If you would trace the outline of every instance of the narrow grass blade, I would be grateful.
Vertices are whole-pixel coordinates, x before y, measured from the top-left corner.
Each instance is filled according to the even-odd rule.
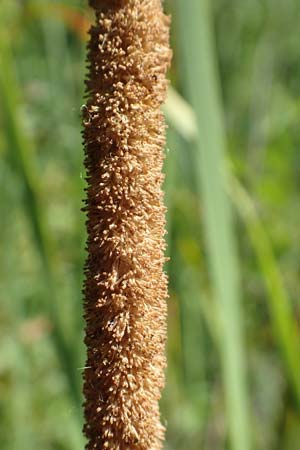
[[[192,141],[196,139],[197,135],[197,127],[195,115],[193,109],[172,86],[169,86],[167,100],[163,108],[168,122],[172,125],[179,135],[183,137],[186,141]]]
[[[229,200],[225,191],[224,168],[225,150],[225,136],[221,109],[210,15],[208,2],[204,0],[177,0],[177,18],[179,22],[180,34],[185,65],[184,74],[188,94],[195,111],[199,134],[197,141],[198,152],[195,156],[195,165],[199,176],[203,214],[212,281],[216,299],[219,305],[221,321],[221,333],[220,350],[228,415],[228,422],[231,446],[235,450],[246,450],[250,449],[249,413],[245,373],[243,326],[240,308],[240,293],[237,255]]]
[[[232,177],[230,185],[231,195],[237,209],[243,220],[251,240],[266,286],[268,294],[268,304],[272,322],[275,338],[277,341],[284,361],[286,365],[286,371],[292,387],[297,402],[300,404],[300,361],[299,357],[300,341],[299,331],[293,313],[291,303],[285,288],[279,268],[274,256],[270,242],[256,211],[254,204],[246,191],[237,180]]]

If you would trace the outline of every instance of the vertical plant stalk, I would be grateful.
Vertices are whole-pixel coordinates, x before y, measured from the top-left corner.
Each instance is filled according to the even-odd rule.
[[[227,411],[227,419],[230,442],[230,449],[235,450],[249,450],[252,446],[250,431],[250,420],[249,397],[246,377],[245,344],[243,328],[243,317],[241,307],[241,293],[238,257],[234,235],[234,228],[230,201],[226,192],[226,140],[221,103],[211,12],[211,2],[207,0],[176,0],[178,21],[180,26],[182,47],[186,68],[184,74],[191,103],[194,109],[198,133],[196,144],[195,167],[199,176],[199,187],[204,213],[203,217],[211,278],[220,316],[220,352]]]
[[[163,204],[162,181],[163,147],[165,143],[165,123],[160,107],[165,98],[167,85],[165,74],[170,62],[169,37],[169,20],[163,13],[160,0],[90,0],[90,4],[96,11],[96,23],[91,27],[88,48],[88,75],[86,83],[87,104],[84,109],[84,121],[85,165],[87,173],[87,192],[86,205],[88,234],[85,290],[85,305],[87,360],[84,376],[85,414],[85,433],[88,440],[86,449],[151,450],[161,449],[165,428],[161,425],[158,404],[164,384],[167,280],[163,271],[165,243],[165,208]]]

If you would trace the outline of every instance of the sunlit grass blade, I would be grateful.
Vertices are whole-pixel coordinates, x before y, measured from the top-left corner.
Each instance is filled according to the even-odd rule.
[[[197,126],[195,116],[193,109],[172,86],[169,86],[167,100],[163,108],[168,122],[172,125],[178,134],[188,141],[196,139],[197,135]]]
[[[292,387],[297,402],[300,404],[300,361],[299,357],[300,341],[299,330],[293,314],[292,306],[285,287],[282,278],[278,265],[273,254],[272,247],[262,223],[259,218],[253,202],[245,190],[237,180],[232,177],[230,186],[232,197],[237,209],[243,220],[246,228],[251,239],[266,286],[268,294],[267,300],[273,327],[275,340],[276,339],[286,366],[286,371]]]
[[[203,213],[211,275],[215,296],[220,309],[221,329],[220,351],[228,416],[228,423],[231,445],[234,450],[248,450],[250,446],[249,422],[250,422],[245,373],[245,353],[241,312],[238,263],[230,205],[225,189],[225,164],[225,138],[215,60],[215,55],[208,3],[204,0],[177,0],[177,18],[180,30],[180,41],[182,45],[185,67],[183,72],[188,94],[195,111],[199,134],[197,141],[198,152],[195,156],[195,165],[199,176]]]

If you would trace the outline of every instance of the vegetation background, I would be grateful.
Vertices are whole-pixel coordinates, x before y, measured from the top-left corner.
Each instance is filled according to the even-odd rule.
[[[297,32],[300,21],[298,0],[175,0],[164,3],[172,17],[173,66],[170,75],[172,85],[165,110],[169,126],[165,170],[166,202],[168,206],[168,253],[171,259],[167,267],[170,279],[168,360],[167,384],[161,405],[163,421],[167,426],[166,450],[300,450],[300,333],[299,329],[300,267],[299,225],[300,157],[300,44]],[[85,361],[83,343],[82,298],[81,294],[85,239],[84,216],[80,211],[84,194],[83,152],[80,133],[84,75],[86,31],[92,18],[84,0],[0,0],[0,138],[1,216],[0,393],[0,448],[4,450],[82,450],[81,375]]]

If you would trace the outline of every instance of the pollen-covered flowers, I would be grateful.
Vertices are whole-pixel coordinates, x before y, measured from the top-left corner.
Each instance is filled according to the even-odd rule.
[[[88,441],[86,448],[90,450],[157,450],[161,448],[164,432],[160,419],[158,403],[164,383],[167,280],[163,271],[165,243],[165,208],[163,204],[162,181],[163,148],[165,141],[165,123],[160,107],[165,98],[167,83],[165,75],[170,62],[169,37],[169,21],[162,11],[160,0],[89,0],[96,13],[96,23],[91,27],[88,48],[88,77],[86,83],[87,101],[83,116],[87,179],[87,192],[86,205],[88,238],[87,243],[88,258],[86,263],[85,302],[87,361],[84,376],[85,416],[85,431]]]

